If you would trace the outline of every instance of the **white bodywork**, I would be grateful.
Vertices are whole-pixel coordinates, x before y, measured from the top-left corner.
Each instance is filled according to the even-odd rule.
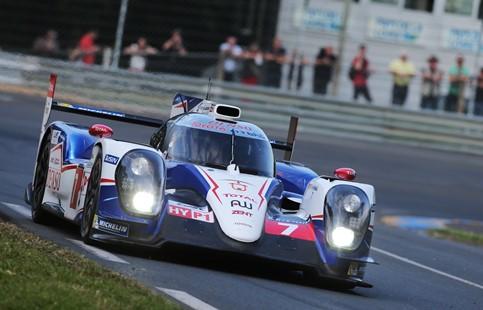
[[[238,170],[224,170],[201,167],[197,168],[210,186],[206,199],[215,213],[221,228],[226,235],[236,240],[243,242],[253,242],[259,239],[263,231],[265,216],[267,208],[267,199],[264,197],[273,179],[269,178],[239,173]]]
[[[361,189],[367,196],[371,206],[375,206],[376,202],[374,186],[361,183],[338,180],[332,180],[332,181],[322,177],[318,177],[310,181],[304,193],[300,209],[310,214],[313,219],[323,219],[324,215],[324,205],[328,191],[335,186],[340,185],[349,185]],[[370,226],[373,224],[373,216],[371,212]]]
[[[114,185],[115,171],[116,167],[119,162],[126,153],[134,149],[146,149],[157,153],[162,156],[160,152],[150,147],[132,143],[103,138],[96,143],[90,160],[76,164],[63,165],[63,154],[64,144],[60,143],[53,146],[50,151],[49,170],[46,187],[42,203],[44,203],[55,206],[63,212],[64,217],[70,220],[74,220],[83,209],[86,188],[87,182],[90,174],[91,168],[99,150],[102,149],[102,158],[101,185]],[[118,158],[116,165],[105,160],[106,155]]]

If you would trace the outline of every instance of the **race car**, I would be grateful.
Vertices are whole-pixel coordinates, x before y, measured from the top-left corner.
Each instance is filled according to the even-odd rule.
[[[210,100],[178,94],[174,97],[170,118],[165,121],[144,117],[54,101],[56,76],[52,74],[44,112],[33,180],[26,188],[25,199],[31,206],[33,222],[46,223],[54,215],[79,224],[81,238],[87,243],[107,242],[131,244],[159,248],[166,244],[171,243],[234,253],[240,253],[291,264],[322,278],[336,280],[347,288],[372,286],[363,280],[365,265],[375,262],[369,255],[373,229],[375,202],[375,190],[371,185],[354,182],[355,170],[348,168],[336,169],[334,176],[319,176],[312,170],[291,160],[295,137],[297,118],[291,118],[288,141],[283,142],[270,140],[261,128],[251,123],[240,120],[241,111],[238,107],[217,103]],[[94,124],[89,127],[59,121],[49,122],[51,109],[147,126],[156,128],[150,140],[134,143],[113,139],[113,129],[103,124]],[[275,161],[274,149],[285,151],[285,160]]]

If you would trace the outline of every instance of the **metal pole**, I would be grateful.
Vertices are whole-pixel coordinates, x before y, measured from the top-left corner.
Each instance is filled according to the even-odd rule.
[[[128,0],[121,0],[121,3],[119,15],[117,28],[116,33],[115,43],[112,62],[111,64],[111,68],[116,69],[118,68],[119,64],[119,60],[121,52],[123,35],[128,5]]]
[[[350,8],[352,0],[344,0],[344,5],[343,12],[342,23],[339,35],[338,46],[337,60],[336,62],[334,75],[335,77],[332,84],[332,95],[337,97],[340,80],[341,72],[341,66],[343,59],[343,53],[345,48],[345,44],[347,32],[347,26],[350,13]]]

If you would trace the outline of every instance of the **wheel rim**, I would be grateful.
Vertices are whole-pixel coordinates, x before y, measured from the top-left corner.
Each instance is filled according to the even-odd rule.
[[[93,219],[96,207],[98,196],[99,191],[98,190],[99,185],[100,167],[100,161],[96,160],[90,176],[90,182],[88,183],[88,187],[86,193],[86,201],[84,205],[84,214],[82,218],[82,234],[84,238],[89,234]]]

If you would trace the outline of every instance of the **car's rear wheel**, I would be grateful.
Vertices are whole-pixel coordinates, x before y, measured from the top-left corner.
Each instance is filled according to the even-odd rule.
[[[92,232],[92,228],[95,215],[97,212],[99,198],[100,188],[100,184],[102,164],[102,155],[100,149],[97,154],[92,168],[87,187],[84,205],[83,215],[81,223],[80,233],[82,238],[85,243],[90,244],[94,243],[91,238]]]
[[[35,175],[33,187],[32,199],[31,212],[32,219],[35,223],[44,224],[48,224],[53,216],[42,208],[42,203],[45,191],[48,174],[49,163],[50,153],[50,145],[49,145],[51,138],[50,139],[50,133],[46,135],[40,149],[36,167],[35,171]]]

